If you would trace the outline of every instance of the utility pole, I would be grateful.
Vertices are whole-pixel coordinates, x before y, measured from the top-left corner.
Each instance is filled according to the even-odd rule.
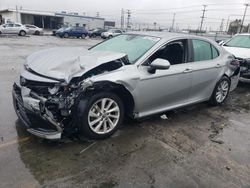
[[[175,30],[174,29],[175,17],[176,13],[174,13],[173,16],[172,22],[171,31]]]
[[[205,12],[208,11],[206,9],[207,5],[203,5],[203,7],[201,19],[200,28],[200,33],[202,30],[202,28],[205,16]]]
[[[96,17],[99,18],[100,17],[100,13],[98,12],[96,12]]]
[[[130,23],[131,15],[131,11],[129,10],[127,10],[127,29],[130,28]]]
[[[19,22],[18,15],[18,6],[16,4],[16,22]]]
[[[121,12],[121,29],[124,29],[124,9],[122,9]]]
[[[154,29],[156,32],[156,27],[157,23],[155,21],[154,23]]]
[[[224,32],[223,31],[224,19],[222,19],[220,27],[220,33]]]
[[[239,33],[243,32],[242,31],[245,18],[248,6],[250,5],[248,4],[243,4],[245,5],[245,9],[242,21]]]

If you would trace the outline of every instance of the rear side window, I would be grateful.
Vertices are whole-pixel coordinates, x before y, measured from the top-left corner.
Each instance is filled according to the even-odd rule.
[[[219,56],[219,52],[218,51],[215,47],[211,45],[212,49],[212,51],[213,59]]]
[[[212,57],[212,52],[210,43],[200,40],[192,40],[194,53],[194,60],[195,62],[199,61],[203,61],[212,59],[213,55]]]
[[[200,40],[194,39],[196,40],[192,40],[193,50],[193,54],[194,62],[203,61],[214,59],[219,56],[219,51],[212,45],[208,42]]]
[[[119,30],[116,30],[115,33],[123,33]]]
[[[14,27],[14,24],[7,24],[6,27]]]
[[[30,25],[26,25],[27,28],[37,28],[34,26]]]

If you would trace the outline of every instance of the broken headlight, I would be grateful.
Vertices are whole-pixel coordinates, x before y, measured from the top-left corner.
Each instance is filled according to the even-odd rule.
[[[52,95],[54,95],[59,91],[60,87],[59,85],[55,85],[54,87],[48,87],[48,92]]]
[[[20,76],[20,84],[21,86],[25,86],[27,82],[27,81],[24,77]]]

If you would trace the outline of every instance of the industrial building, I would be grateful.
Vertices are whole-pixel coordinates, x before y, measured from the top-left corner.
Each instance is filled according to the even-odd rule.
[[[104,18],[94,17],[80,15],[77,13],[70,13],[62,12],[60,13],[55,13],[56,16],[60,16],[64,18],[64,25],[71,26],[83,26],[87,28],[88,30],[98,28],[104,28],[104,23],[105,19]]]
[[[35,25],[42,28],[49,29],[55,29],[59,28],[64,25],[71,26],[84,26],[88,29],[100,28],[104,28],[104,24],[105,20],[104,18],[96,17],[92,17],[88,16],[80,15],[77,13],[68,13],[64,12],[58,13],[51,12],[35,11],[18,9],[7,9],[3,10],[0,10],[0,14],[2,17],[5,23],[8,22],[15,22],[25,24],[30,24]]]

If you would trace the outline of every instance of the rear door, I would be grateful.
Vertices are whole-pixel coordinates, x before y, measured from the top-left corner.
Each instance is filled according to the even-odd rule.
[[[220,63],[220,58],[218,58],[219,54],[219,51],[211,44],[209,42],[197,39],[194,39],[189,41],[191,44],[193,52],[192,63],[191,62],[192,82],[191,92],[190,95],[189,100],[193,102],[202,100],[209,99],[219,78],[220,78],[223,71],[223,65],[221,61]]]
[[[12,30],[12,33],[15,34],[19,34],[19,33],[21,29],[21,25],[19,24],[14,24],[14,26]]]
[[[122,34],[122,31],[120,30],[115,30],[114,35],[115,36]]]
[[[81,27],[77,27],[72,31],[74,32],[74,36],[77,37],[81,37],[83,33],[83,29]]]
[[[29,29],[29,33],[32,34],[34,34],[36,31],[36,27],[32,25],[25,25],[27,29],[28,28]]]

